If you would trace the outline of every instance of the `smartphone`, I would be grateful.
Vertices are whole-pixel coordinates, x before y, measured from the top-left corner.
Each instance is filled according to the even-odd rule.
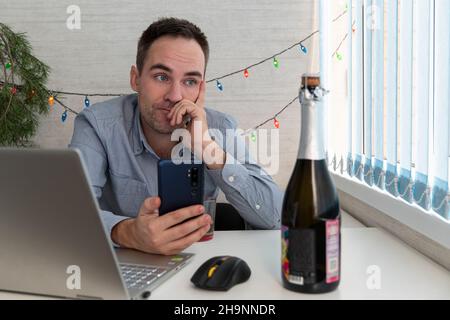
[[[161,200],[161,205],[159,210],[159,214],[162,215],[176,210],[194,205],[203,204],[204,192],[204,164],[176,164],[169,160],[160,160],[158,163],[158,195]]]

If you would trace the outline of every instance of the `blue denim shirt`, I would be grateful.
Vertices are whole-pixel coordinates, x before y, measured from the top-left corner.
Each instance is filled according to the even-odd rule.
[[[141,128],[140,115],[136,93],[96,104],[83,110],[75,119],[73,136],[69,147],[79,149],[87,167],[91,186],[101,209],[101,218],[109,235],[114,226],[125,219],[136,217],[143,202],[146,198],[158,195],[157,172],[157,165],[159,158],[148,144]],[[238,133],[230,140],[225,131],[229,129],[236,130],[236,121],[228,115],[211,109],[205,109],[209,129],[218,129],[226,139],[217,142],[227,153],[227,160],[222,170],[205,170],[205,198],[217,197],[220,188],[224,193],[228,201],[237,209],[249,228],[258,229],[278,229],[280,225],[280,217],[283,194],[269,175],[250,159],[244,140]],[[244,144],[245,152],[237,152],[237,147],[231,149],[231,143]]]

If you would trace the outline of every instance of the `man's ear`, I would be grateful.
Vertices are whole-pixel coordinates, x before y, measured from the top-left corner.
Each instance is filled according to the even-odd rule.
[[[130,85],[133,90],[133,91],[138,92],[140,91],[140,79],[139,72],[135,64],[131,66],[130,75]]]

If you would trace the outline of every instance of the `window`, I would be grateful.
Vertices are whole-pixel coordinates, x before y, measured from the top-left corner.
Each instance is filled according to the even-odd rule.
[[[328,28],[329,34],[323,36],[321,48],[335,48],[347,33],[346,44],[340,49],[346,57],[343,61],[336,59],[330,60],[329,54],[321,56],[322,74],[332,93],[326,100],[329,120],[328,133],[328,149],[329,161],[336,171],[349,178],[355,179],[379,192],[384,192],[413,206],[417,206],[446,222],[450,222],[449,188],[450,132],[450,0],[350,0],[337,2],[327,7],[321,0],[320,13],[330,17],[347,5],[347,20],[339,22],[339,27]]]

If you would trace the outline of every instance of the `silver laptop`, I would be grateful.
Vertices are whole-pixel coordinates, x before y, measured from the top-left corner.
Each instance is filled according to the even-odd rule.
[[[4,149],[0,148],[0,290],[70,298],[107,299],[147,299],[152,291],[190,261],[192,254],[183,254],[168,257],[148,254],[126,249],[113,249],[110,237],[106,232],[99,215],[99,207],[90,186],[89,180],[79,151],[70,149],[58,150],[42,150]]]

